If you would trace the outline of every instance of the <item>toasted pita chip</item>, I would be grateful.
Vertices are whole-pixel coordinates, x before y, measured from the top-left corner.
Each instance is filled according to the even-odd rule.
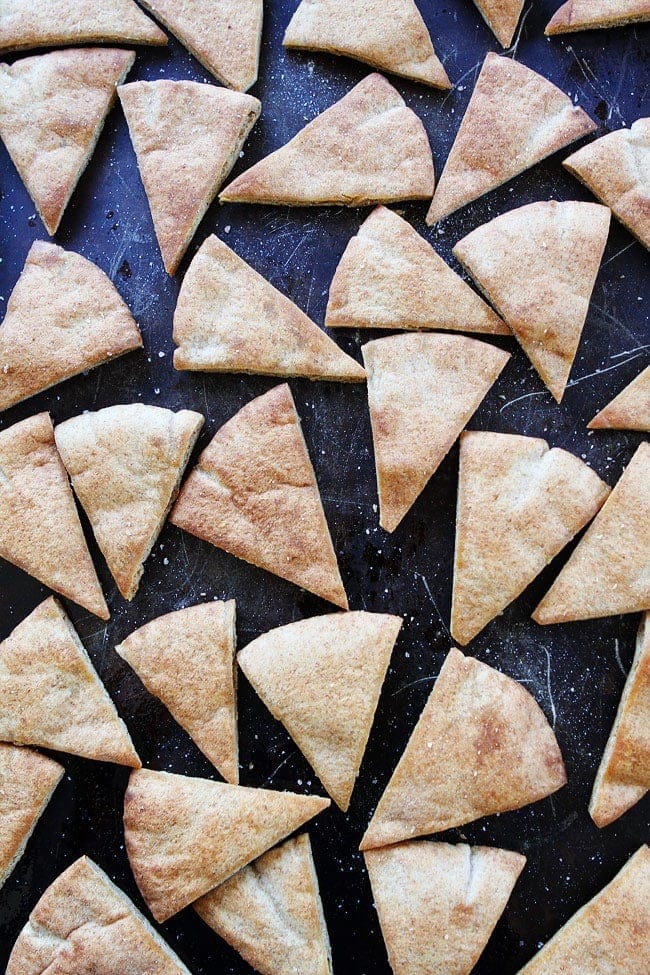
[[[196,902],[194,908],[203,920],[221,937],[236,949],[250,966],[263,975],[331,975],[331,952],[308,834],[303,834],[268,852]]]
[[[648,366],[596,415],[588,424],[589,429],[613,429],[634,430],[642,432],[650,432],[650,366]]]
[[[115,886],[101,869],[89,858],[83,857],[75,862],[48,887],[36,905],[13,948],[6,975],[41,975],[45,972],[112,975],[190,975],[189,971],[124,893]]]
[[[149,692],[159,698],[229,783],[237,784],[239,780],[238,757],[235,654],[235,600],[226,602],[213,602],[188,607],[156,618],[134,632],[115,648],[117,653],[132,666]]]
[[[558,9],[545,29],[546,35],[552,35],[597,28],[611,28],[650,20],[650,0],[569,0]]]
[[[650,443],[644,442],[639,447],[596,518],[583,537],[550,589],[533,614],[533,619],[542,625],[650,610],[650,460]]]
[[[519,975],[606,975],[646,975],[650,969],[650,939],[647,934],[650,927],[650,849],[643,845],[631,858],[611,882],[571,918],[526,966],[520,970]]]
[[[419,118],[405,104],[398,92],[380,74],[370,74],[343,98],[310,122],[289,142],[240,175],[220,193],[220,201],[276,204],[292,206],[341,205],[357,207],[369,204],[414,199],[428,199],[433,192],[434,174],[432,155],[426,132]]]
[[[462,645],[466,645],[496,616],[518,597],[542,570],[595,515],[607,498],[610,489],[584,462],[566,451],[556,448],[550,450],[546,441],[531,437],[485,432],[468,432],[461,436],[454,575],[451,618],[451,634]]]
[[[56,445],[72,481],[74,490],[90,521],[95,537],[121,593],[126,599],[131,600],[137,591],[146,560],[158,536],[178,490],[182,476],[204,420],[201,414],[185,410],[178,412],[139,403],[109,407],[94,413],[87,412],[58,425],[55,432]]]
[[[437,334],[413,334],[393,336],[371,342],[361,347],[368,378],[368,397],[377,475],[381,526],[390,533],[397,527],[420,494],[510,358],[509,354],[488,344],[462,336]]]
[[[83,533],[66,472],[55,446],[53,427],[49,415],[42,412],[0,432],[0,557],[14,564],[46,585],[103,619],[110,617]]]
[[[440,178],[427,218],[429,225],[438,222],[456,210],[503,184],[558,150],[596,129],[595,123],[563,92],[545,78],[524,65],[490,52],[486,58],[455,140]]]
[[[526,858],[520,854],[501,849],[423,841],[413,841],[383,849],[366,851],[364,857],[393,975],[415,975],[426,972],[448,975],[469,975],[485,947],[507,903],[513,888],[526,862]]]
[[[164,921],[220,884],[330,805],[329,800],[320,797],[244,787],[168,773],[143,769],[131,775],[125,797],[124,814],[126,849],[137,885],[156,920]]]
[[[202,453],[184,485],[169,518],[173,524],[250,563],[275,574],[345,609],[348,605],[315,477],[289,387],[285,384],[274,388],[246,405],[219,430]]]
[[[535,368],[557,402],[561,402],[579,343],[608,235],[610,216],[609,208],[592,203],[543,201],[527,205],[508,212],[479,227],[457,243],[453,252],[511,328]]]
[[[507,48],[511,45],[524,4],[524,0],[474,0],[474,1],[485,21],[496,37],[502,47]]]
[[[225,244],[213,235],[206,239],[194,258],[184,278],[174,316],[173,338],[178,345],[174,355],[174,368],[207,371],[239,372],[345,381],[363,381],[366,373],[357,362],[345,353],[287,297],[278,291]]]
[[[326,790],[343,811],[347,810],[371,729],[383,682],[402,621],[400,617],[364,612],[318,616],[277,628],[257,638],[238,654],[238,663],[249,681],[276,719],[282,722],[316,772]]]
[[[403,754],[382,796],[360,846],[363,851],[462,825],[482,817],[519,808],[552,794],[566,783],[564,764],[554,733],[533,697],[516,681],[453,648],[446,658],[435,685]]]

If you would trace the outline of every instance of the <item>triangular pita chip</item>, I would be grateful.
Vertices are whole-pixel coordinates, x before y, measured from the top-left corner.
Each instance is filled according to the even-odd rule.
[[[453,251],[512,330],[535,368],[558,403],[562,399],[579,343],[608,235],[610,216],[608,208],[593,203],[544,201],[527,205],[508,212],[479,227],[457,243]]]
[[[511,45],[524,4],[524,0],[473,0],[488,26],[497,38],[502,47],[506,48]]]
[[[0,645],[0,741],[39,746],[100,761],[112,762],[138,768],[140,763],[129,734],[69,619],[55,599],[50,597],[38,606]]]
[[[611,28],[650,20],[650,0],[567,0],[556,12],[544,30],[547,35],[552,35],[597,28]]]
[[[66,472],[56,448],[51,420],[46,412],[15,424],[0,433],[0,557],[14,564],[46,585],[103,619],[110,617],[83,533]]]
[[[563,92],[545,78],[524,65],[504,56],[488,53],[440,179],[427,218],[429,225],[438,222],[454,211],[496,188],[570,143],[596,129],[595,123]]]
[[[482,299],[447,265],[426,240],[417,233],[408,222],[389,209],[380,206],[375,209],[348,243],[331,283],[325,321],[327,327],[409,329],[443,329],[511,335],[511,331]]]
[[[276,719],[282,722],[316,772],[326,790],[343,811],[347,809],[365,750],[392,650],[402,622],[400,617],[364,612],[351,612],[343,614],[324,615],[282,626],[259,637],[238,654],[238,663],[249,681]]]
[[[161,923],[220,884],[331,804],[321,797],[244,787],[152,770],[141,770],[131,775],[125,798],[124,813],[126,849],[136,882],[154,917]]]
[[[174,315],[173,337],[178,346],[174,354],[174,368],[207,371],[238,372],[347,381],[364,381],[364,369],[342,350],[286,296],[277,290],[213,234],[204,241],[185,275]]]
[[[123,81],[136,58],[133,52],[114,49],[86,49],[61,50],[20,60],[11,65],[0,65],[0,136],[50,235],[55,235],[69,200],[93,152],[107,116],[115,99],[116,86]]]
[[[415,975],[426,972],[448,975],[470,975],[505,908],[513,888],[526,862],[526,858],[520,854],[501,849],[423,841],[413,841],[386,848],[366,851],[364,857],[393,975]]]
[[[247,404],[219,430],[202,453],[184,485],[169,518],[173,524],[250,563],[275,574],[345,609],[348,605],[315,477],[289,387],[285,384],[278,386]]]
[[[451,618],[451,635],[462,645],[466,645],[496,616],[518,597],[542,570],[596,514],[609,494],[609,487],[580,459],[537,438],[487,432],[468,432],[461,436],[454,575]]]
[[[611,882],[571,918],[527,965],[520,971],[519,975],[605,975],[646,975],[650,969],[650,940],[647,935],[650,924],[650,849],[643,845],[631,858]]]
[[[110,975],[121,973],[134,975],[190,975],[189,971],[129,899],[91,859],[82,857],[65,870],[46,890],[32,911],[29,920],[18,937],[10,957],[6,975],[40,975],[44,973]]]
[[[302,0],[288,25],[283,41],[284,47],[326,51],[333,54],[347,55],[381,70],[443,89],[452,88],[445,70],[435,53],[429,33],[414,0],[311,0]]]
[[[650,610],[650,443],[644,442],[639,447],[596,518],[583,537],[549,591],[533,613],[533,618],[542,625]]]
[[[648,366],[596,415],[588,424],[589,429],[612,429],[635,430],[641,432],[650,432],[650,366]]]
[[[137,158],[165,268],[170,275],[174,274],[204,214],[232,168],[247,137],[261,110],[261,103],[253,97],[215,86],[188,81],[159,80],[154,82],[141,81],[121,86],[118,91]]]
[[[58,425],[55,431],[56,444],[64,464],[71,478],[74,490],[90,521],[95,537],[121,593],[127,599],[132,599],[137,591],[145,562],[158,536],[178,490],[182,476],[203,423],[202,414],[185,410],[177,412],[149,405],[136,403],[109,407],[96,412],[87,412]]]
[[[361,849],[366,850],[462,825],[482,817],[519,808],[548,796],[566,784],[565,768],[555,736],[538,704],[521,684],[452,647],[446,658],[435,685],[403,754],[382,796],[361,844]]]
[[[219,601],[192,606],[158,617],[134,632],[115,648],[118,654],[132,666],[148,690],[162,701],[206,756],[229,782],[235,784],[239,781],[238,758],[235,652],[235,601]]]
[[[433,192],[434,172],[431,151],[426,132],[420,120],[388,81],[378,74],[370,74],[340,100],[310,122],[289,142],[237,177],[220,195],[221,202],[247,202],[296,206],[329,205],[361,206],[367,204],[429,198]]]
[[[329,939],[320,898],[318,883],[308,835],[302,834],[271,850],[196,902],[194,908],[205,922],[221,937],[235,948],[252,968],[263,975],[332,975]]]
[[[375,340],[361,347],[368,378],[368,396],[380,507],[380,525],[389,532],[395,529],[418,497],[510,358],[509,354],[486,343],[462,336],[438,334],[407,334]]]
[[[203,0],[141,0],[143,6],[159,20],[215,77],[218,81],[230,88],[246,92],[257,80],[263,16],[263,0],[220,0],[216,3],[207,3]]]
[[[142,346],[142,338],[133,317],[110,280],[101,269],[80,255],[43,241],[35,241],[30,248],[25,265],[8,301],[6,315],[0,329],[0,410],[5,409],[62,381]]]

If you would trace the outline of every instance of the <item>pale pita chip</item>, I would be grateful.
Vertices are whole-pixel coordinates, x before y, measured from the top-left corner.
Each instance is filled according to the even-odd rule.
[[[580,340],[609,231],[610,213],[608,208],[593,203],[541,201],[512,210],[479,227],[457,243],[452,251],[510,327],[538,373],[557,402],[561,402]]]
[[[174,315],[173,337],[178,346],[174,354],[174,368],[207,371],[238,372],[344,381],[364,381],[364,369],[342,350],[287,297],[276,289],[213,234],[205,240],[192,261],[183,281]]]
[[[648,366],[598,413],[588,424],[589,429],[614,429],[635,430],[641,432],[650,432],[650,366]]]
[[[24,267],[8,301],[4,321],[0,328],[0,410],[5,409],[62,381],[142,346],[142,338],[133,317],[110,280],[101,269],[80,255],[43,241],[35,241],[30,248]]]
[[[545,28],[546,35],[552,35],[597,28],[611,28],[634,23],[641,23],[650,20],[650,0],[567,0],[556,12]]]
[[[202,414],[185,410],[177,412],[140,403],[108,407],[97,412],[87,412],[59,424],[55,431],[56,445],[71,479],[74,490],[89,519],[94,535],[122,595],[129,601],[137,591],[145,562],[161,530],[178,490],[182,476],[203,423]]]
[[[509,354],[486,343],[462,336],[438,334],[411,334],[394,336],[367,343],[362,349],[368,380],[368,398],[372,431],[380,508],[380,524],[386,531],[393,532],[420,494],[496,380],[510,358]]]
[[[345,609],[348,605],[315,477],[289,387],[285,384],[278,386],[247,404],[219,430],[199,457],[197,464],[185,482],[170,516],[173,524],[250,563],[275,574]]]
[[[38,606],[0,645],[0,741],[39,746],[99,761],[112,762],[138,768],[140,762],[128,732],[69,619],[55,599],[50,597]]]
[[[331,975],[331,953],[309,838],[307,833],[287,841],[266,853],[195,903],[194,908],[203,920],[221,937],[236,949],[250,966],[263,975]]]
[[[511,331],[485,302],[449,267],[424,238],[420,236],[408,222],[389,209],[379,206],[372,212],[349,242],[336,270],[330,288],[325,320],[325,327],[408,329],[443,329],[511,335]]]
[[[402,622],[400,617],[359,611],[321,616],[292,623],[272,630],[253,641],[238,654],[238,663],[248,680],[276,719],[281,721],[316,772],[326,790],[343,811],[347,810],[365,750],[391,654]]]
[[[459,826],[486,816],[519,808],[552,794],[566,783],[564,764],[554,733],[534,698],[516,681],[453,648],[446,658],[435,685],[403,754],[380,800],[359,848],[366,850]]]
[[[217,886],[330,805],[329,800],[320,797],[244,787],[168,773],[143,769],[131,774],[125,798],[124,815],[126,849],[136,882],[154,917],[161,923]]]
[[[526,858],[520,854],[501,849],[424,841],[413,841],[382,849],[366,851],[364,857],[393,975],[414,975],[427,972],[448,975],[470,975],[505,908],[513,888],[526,862]]]
[[[103,619],[109,619],[109,613],[83,533],[66,472],[55,445],[52,423],[46,412],[20,422],[0,432],[0,556],[36,578],[41,582]]]
[[[355,207],[376,203],[430,198],[434,185],[434,171],[430,145],[422,122],[385,78],[378,74],[370,74],[340,100],[306,125],[293,139],[240,175],[219,194],[221,202],[247,202],[295,206],[342,205]]]
[[[644,442],[639,447],[606,502],[572,554],[551,588],[533,613],[533,619],[542,625],[650,610],[650,443]]]
[[[238,755],[235,653],[235,601],[219,601],[191,606],[156,618],[132,633],[114,649],[134,669],[149,692],[161,700],[206,756],[229,782],[237,784],[239,780]]]
[[[261,103],[253,97],[211,85],[187,81],[158,80],[154,82],[140,81],[121,86],[118,93],[128,124],[165,268],[170,275],[174,274],[202,218],[233,166],[245,141],[261,110]]]
[[[524,65],[509,58],[488,53],[440,179],[427,218],[429,225],[438,222],[456,210],[503,184],[558,150],[596,129],[595,123],[563,92],[545,78]]]
[[[524,0],[474,0],[475,3],[488,26],[494,34],[502,47],[507,48],[511,45],[524,4]]]
[[[466,645],[496,616],[518,597],[542,570],[596,514],[609,494],[609,487],[580,459],[537,438],[487,432],[469,432],[461,435],[454,574],[450,634],[462,645]]]

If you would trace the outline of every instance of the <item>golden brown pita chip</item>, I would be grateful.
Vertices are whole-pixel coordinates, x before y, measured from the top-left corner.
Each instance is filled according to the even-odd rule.
[[[136,882],[154,917],[159,921],[164,921],[220,884],[331,804],[329,800],[320,797],[244,787],[168,773],[143,769],[131,775],[125,798],[124,815],[126,849]]]
[[[512,330],[537,371],[557,402],[561,402],[579,343],[608,235],[610,216],[609,208],[592,203],[543,201],[527,205],[508,212],[479,227],[457,243],[453,251]]]
[[[285,384],[278,386],[247,404],[218,431],[198,459],[198,463],[185,482],[170,516],[173,524],[250,563],[275,574],[345,609],[348,605],[315,477],[289,387]]]
[[[567,0],[556,12],[545,29],[546,35],[552,35],[597,28],[611,28],[633,23],[650,21],[650,0]]]
[[[486,816],[519,808],[548,796],[566,784],[566,773],[555,735],[533,697],[516,681],[452,647],[443,665],[433,690],[362,840],[360,849],[367,850],[459,826]]]
[[[648,366],[596,415],[588,424],[589,429],[614,429],[635,430],[641,432],[650,432],[650,366]]]
[[[524,4],[524,0],[474,0],[474,1],[485,21],[497,38],[502,47],[506,48],[511,45]]]
[[[380,506],[380,525],[389,532],[396,528],[420,494],[510,358],[509,354],[488,344],[462,336],[437,334],[413,334],[393,336],[373,341],[361,347],[368,378],[368,397],[374,448]]]
[[[561,148],[596,129],[595,123],[563,92],[544,77],[512,59],[488,53],[440,179],[427,218],[429,225],[438,222],[456,210],[503,184]]]
[[[310,122],[289,142],[240,175],[219,194],[221,202],[246,202],[296,206],[341,205],[358,207],[368,204],[415,199],[428,199],[433,192],[434,174],[432,155],[426,132],[420,120],[386,79],[378,74],[370,74],[343,98]]]
[[[207,371],[240,372],[284,376],[304,376],[311,379],[326,379],[342,381],[363,381],[366,373],[357,362],[345,353],[287,297],[277,290],[213,234],[201,245],[184,278],[174,316],[174,341],[179,345],[174,354],[174,368]]]

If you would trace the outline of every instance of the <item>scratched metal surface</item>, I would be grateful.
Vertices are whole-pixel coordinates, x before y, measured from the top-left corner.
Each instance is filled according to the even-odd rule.
[[[333,809],[310,826],[337,973],[384,975],[389,969],[357,843],[448,651],[457,455],[454,448],[394,536],[378,529],[370,430],[363,387],[291,381],[352,607],[398,613],[406,619],[389,670],[367,753],[348,816]],[[123,116],[114,109],[56,239],[106,269],[141,324],[146,348],[1,414],[1,430],[36,411],[50,409],[56,423],[87,409],[136,400],[177,408],[191,406],[207,416],[200,447],[239,407],[274,384],[264,378],[174,373],[172,368],[171,318],[181,276],[200,242],[213,230],[322,324],[329,281],[345,245],[369,211],[211,206],[176,281],[164,274]],[[524,682],[554,725],[568,767],[569,785],[550,800],[444,834],[447,839],[499,845],[526,853],[529,863],[475,972],[512,975],[575,910],[605,884],[648,835],[648,802],[643,802],[610,828],[599,833],[588,817],[586,803],[632,656],[637,619],[629,617],[547,628],[536,627],[528,615],[558,570],[565,554],[469,647],[469,652]],[[166,525],[147,565],[140,591],[131,606],[121,600],[91,540],[113,615],[107,628],[71,604],[67,607],[147,766],[215,777],[217,773],[113,651],[114,644],[151,617],[204,599],[236,597],[240,646],[276,625],[329,610],[321,601]],[[640,440],[631,433],[587,433],[586,422],[648,362],[648,254],[615,220],[564,404],[556,406],[513,341],[500,343],[514,352],[512,361],[471,423],[471,427],[541,436],[582,456],[611,484],[615,483]],[[143,907],[124,854],[120,807],[128,773],[120,768],[63,757],[67,772],[16,870],[0,892],[0,969],[39,894],[74,858],[87,852]],[[601,135],[648,113],[648,28],[586,33],[549,41],[541,34],[556,0],[527,5],[516,56],[567,90],[598,122]],[[295,0],[267,4],[258,94],[265,108],[236,172],[280,145],[366,74],[366,68],[346,59],[284,53],[280,41]],[[398,80],[397,87],[425,122],[440,172],[485,53],[498,47],[469,0],[420,4],[456,90],[446,95]],[[240,697],[242,783],[319,792],[320,785],[284,731],[274,722],[242,678]],[[457,238],[503,210],[538,199],[590,199],[554,157],[447,220],[438,232],[424,227],[425,204],[404,206],[406,217],[448,258]],[[0,152],[0,301],[5,304],[33,240],[47,237],[3,148]],[[162,927],[163,934],[195,974],[249,972],[247,965],[188,909]],[[5,636],[47,593],[36,582],[5,563],[0,565],[1,637]],[[140,50],[130,79],[168,77],[208,80],[207,74],[173,41],[168,51]],[[337,333],[336,340],[356,357],[368,335]]]

